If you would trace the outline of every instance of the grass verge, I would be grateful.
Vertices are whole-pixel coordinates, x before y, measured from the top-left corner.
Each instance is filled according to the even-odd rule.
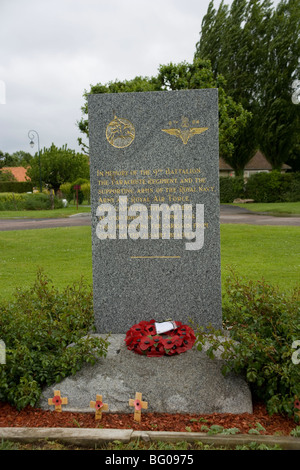
[[[266,212],[272,215],[278,216],[289,215],[294,215],[292,216],[299,215],[300,217],[300,202],[290,202],[288,203],[258,203],[230,204],[230,205],[242,207],[254,212]]]
[[[35,210],[13,211],[0,211],[0,219],[19,218],[39,219],[42,218],[64,218],[80,213],[86,212],[90,212],[90,207],[82,206],[78,206],[78,210],[75,206],[70,206],[61,209],[47,210],[41,210],[39,211]]]

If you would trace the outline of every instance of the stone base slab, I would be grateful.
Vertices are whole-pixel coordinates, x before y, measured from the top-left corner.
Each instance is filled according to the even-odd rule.
[[[91,412],[90,401],[95,400],[97,394],[102,395],[104,403],[109,405],[109,412],[118,413],[133,413],[134,409],[129,404],[129,400],[135,397],[136,392],[142,393],[142,400],[148,402],[148,409],[141,412],[174,413],[195,413],[200,414],[223,413],[253,413],[251,393],[248,386],[243,378],[232,374],[224,377],[221,371],[222,359],[210,359],[204,351],[198,351],[195,347],[187,352],[174,356],[166,356],[155,358],[139,355],[127,349],[125,342],[125,335],[116,334],[109,337],[110,344],[106,358],[101,358],[94,366],[87,364],[77,373],[63,380],[59,383],[44,389],[39,406],[43,409],[55,409],[48,405],[48,398],[53,397],[54,390],[60,390],[61,396],[68,398],[68,404],[63,406],[63,411]]]

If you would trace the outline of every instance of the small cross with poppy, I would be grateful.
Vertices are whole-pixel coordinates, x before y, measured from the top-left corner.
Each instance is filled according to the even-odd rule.
[[[90,407],[95,409],[95,419],[97,420],[101,420],[102,418],[102,411],[108,411],[109,407],[108,404],[102,402],[102,395],[98,395],[97,393],[96,397],[96,401],[90,401]]]
[[[135,399],[131,399],[129,400],[129,404],[130,406],[134,406],[135,409],[134,414],[134,420],[138,422],[141,422],[141,410],[143,409],[147,409],[148,407],[148,403],[144,401],[142,401],[142,394],[138,392],[136,392],[135,397]]]
[[[54,405],[55,407],[55,411],[60,412],[62,411],[62,405],[66,405],[68,402],[68,401],[67,397],[61,398],[61,393],[59,390],[55,390],[57,391],[54,391],[54,397],[48,399],[48,404],[50,405]]]

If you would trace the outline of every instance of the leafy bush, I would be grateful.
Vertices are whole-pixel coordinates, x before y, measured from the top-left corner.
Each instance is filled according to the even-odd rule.
[[[83,194],[84,198],[88,203],[89,205],[90,201],[90,183],[85,183],[81,185],[81,190]]]
[[[0,210],[24,210],[25,208],[25,203],[27,196],[27,194],[21,193],[14,193],[9,192],[5,193],[0,193]]]
[[[64,377],[76,373],[82,366],[86,362],[94,364],[99,357],[106,355],[108,344],[107,340],[89,336],[94,327],[93,319],[92,292],[83,281],[67,287],[61,292],[54,288],[43,272],[39,271],[34,285],[29,289],[17,290],[14,302],[0,304],[0,335],[6,346],[6,364],[0,366],[0,401],[6,401],[20,409],[29,404],[33,406],[37,404],[43,387],[61,381]]]
[[[220,187],[220,203],[231,203],[237,198],[244,198],[244,182],[243,177],[220,177],[219,181]]]
[[[18,211],[23,210],[47,210],[51,209],[51,200],[49,195],[44,193],[28,194],[0,193],[0,210],[6,211],[10,210],[14,210]],[[54,197],[54,209],[63,208],[63,203],[61,199]]]
[[[199,327],[196,333],[196,343],[200,351],[207,340],[209,345],[207,353],[212,359],[218,349],[224,361],[223,373],[225,374],[231,371],[244,375],[251,388],[253,396],[264,401],[270,414],[279,412],[291,416],[295,413],[294,407],[295,397],[300,398],[300,365],[294,364],[292,360],[293,351],[292,346],[293,342],[300,339],[300,292],[299,288],[289,295],[280,292],[274,287],[268,284],[264,280],[255,282],[241,279],[233,273],[227,280],[226,286],[227,298],[224,302],[223,315],[226,329],[230,332],[229,336],[210,327],[207,331]]]
[[[37,193],[35,194],[31,194],[27,196],[25,203],[25,209],[28,210],[47,210],[51,209],[51,200],[49,195],[44,193]],[[63,201],[56,197],[54,197],[54,207],[55,209],[62,208],[63,206]]]
[[[277,202],[284,202],[285,198],[285,194],[289,191],[289,189],[294,177],[292,173],[281,174],[279,171],[273,171],[269,173],[258,173],[251,175],[247,181],[246,188],[246,197],[252,199],[256,202],[262,202],[266,203]]]
[[[65,183],[60,186],[60,189],[64,197],[66,198],[69,203],[73,200],[74,196],[74,191],[72,191],[72,183]]]
[[[293,176],[291,183],[286,193],[284,193],[284,201],[287,202],[295,202],[300,201],[300,172],[296,173],[294,173]]]

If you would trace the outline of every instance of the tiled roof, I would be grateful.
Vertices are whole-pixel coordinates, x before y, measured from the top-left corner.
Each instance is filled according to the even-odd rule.
[[[219,162],[219,169],[222,170],[233,170],[233,169],[230,165],[226,163],[222,157],[220,157]]]
[[[271,171],[272,170],[272,166],[271,165],[267,160],[265,156],[263,155],[261,151],[257,151],[256,153],[249,161],[245,166],[244,170],[267,170]],[[222,157],[219,160],[219,169],[222,170],[233,170],[231,166],[226,163]],[[284,169],[290,169],[291,167],[285,164],[283,164],[281,168]]]
[[[257,151],[256,153],[245,166],[245,170],[272,170],[272,165],[268,162],[266,158],[262,153],[261,151]],[[284,169],[290,169],[291,167],[285,164],[283,164],[281,168]]]
[[[17,180],[19,182],[29,181],[29,177],[26,178],[26,175],[27,169],[23,167],[4,167],[0,170],[5,171],[10,171],[14,176]]]

